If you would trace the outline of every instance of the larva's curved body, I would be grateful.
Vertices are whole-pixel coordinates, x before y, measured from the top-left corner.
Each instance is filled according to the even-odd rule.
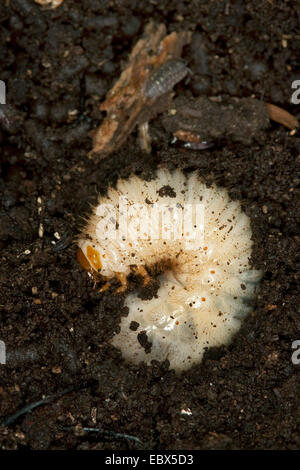
[[[133,293],[127,296],[125,305],[129,308],[129,315],[121,320],[121,331],[112,339],[112,344],[121,350],[124,358],[131,362],[158,360],[169,360],[171,368],[181,371],[200,361],[207,347],[226,345],[240,327],[241,321],[251,310],[249,302],[254,296],[261,272],[251,269],[249,262],[252,247],[250,220],[241,210],[239,202],[230,201],[226,190],[213,186],[208,189],[195,172],[187,176],[180,171],[158,170],[156,179],[149,182],[144,181],[135,176],[127,180],[119,180],[116,189],[109,189],[107,196],[100,199],[99,204],[79,240],[78,244],[89,266],[109,279],[121,273],[126,276],[137,267],[150,267],[163,262],[167,269],[159,276],[160,284],[157,296],[150,300],[142,300]],[[151,351],[141,345],[139,341],[141,332],[146,332]],[[123,215],[127,215],[127,233],[124,237]],[[117,227],[116,233],[111,232],[110,222]],[[102,209],[106,203],[108,210],[105,214]],[[139,204],[137,211],[134,204]]]

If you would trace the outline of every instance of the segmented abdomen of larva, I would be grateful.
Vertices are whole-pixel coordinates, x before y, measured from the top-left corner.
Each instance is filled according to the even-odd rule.
[[[181,59],[174,59],[168,61],[152,73],[147,81],[146,81],[143,92],[147,98],[156,98],[172,90],[174,86],[186,76],[189,70]]]
[[[128,275],[134,266],[149,267],[165,259],[169,260],[167,271],[159,276],[160,286],[156,297],[150,300],[142,300],[134,293],[129,294],[124,301],[129,310],[128,316],[122,318],[120,332],[113,337],[112,344],[121,350],[124,358],[133,363],[169,360],[171,368],[179,372],[201,362],[204,353],[209,347],[227,345],[239,329],[242,321],[253,308],[252,304],[261,275],[259,271],[251,268],[250,261],[252,246],[250,220],[242,211],[239,202],[230,200],[227,191],[214,185],[208,188],[195,171],[186,177],[180,169],[172,172],[162,169],[157,171],[156,179],[145,181],[133,175],[127,180],[119,180],[116,189],[109,188],[107,196],[99,198],[99,203],[77,243],[92,269],[109,278],[121,273]],[[110,222],[119,229],[126,214],[127,224],[126,238],[120,232],[114,238],[108,232]],[[190,225],[185,223],[185,218],[191,209],[193,214]],[[147,334],[148,348],[140,340],[141,334]],[[102,209],[104,205],[110,209],[105,218]],[[148,216],[147,227],[142,224]],[[195,208],[199,209],[199,214],[195,216]]]

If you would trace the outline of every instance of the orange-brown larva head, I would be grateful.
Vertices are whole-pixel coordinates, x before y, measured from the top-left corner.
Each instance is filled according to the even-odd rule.
[[[86,256],[88,260],[94,269],[98,272],[100,271],[102,267],[102,263],[101,261],[99,251],[92,247],[93,246],[88,245],[86,251]]]
[[[90,271],[91,267],[89,262],[85,256],[81,248],[78,248],[77,251],[77,260],[81,267],[87,271]]]
[[[79,249],[78,247],[77,254],[77,260],[79,263],[84,269],[92,274],[95,274],[95,272],[99,273],[101,269],[102,265],[100,257],[99,252],[91,246],[89,245],[86,250],[86,256],[80,247]]]

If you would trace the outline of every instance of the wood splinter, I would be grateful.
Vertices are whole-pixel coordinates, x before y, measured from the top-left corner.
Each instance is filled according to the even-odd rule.
[[[267,108],[268,108],[270,119],[283,125],[292,131],[293,131],[299,127],[299,122],[294,116],[284,109],[270,103],[266,103]]]
[[[115,294],[122,293],[126,291],[128,286],[127,275],[124,273],[116,273],[116,276],[118,280],[121,284],[121,285],[117,290],[116,288]]]

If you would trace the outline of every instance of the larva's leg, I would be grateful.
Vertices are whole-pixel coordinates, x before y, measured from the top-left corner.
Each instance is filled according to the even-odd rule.
[[[118,293],[122,293],[126,291],[128,284],[127,279],[127,275],[123,273],[116,273],[116,276],[119,281],[121,284],[121,286],[115,291],[116,295]]]
[[[100,288],[98,292],[100,292],[101,293],[106,291],[109,290],[110,286],[110,282],[108,281],[106,281],[104,285]]]
[[[138,266],[133,268],[135,273],[135,274],[139,275],[143,277],[143,286],[147,286],[151,281],[151,278],[146,269],[142,266]]]

